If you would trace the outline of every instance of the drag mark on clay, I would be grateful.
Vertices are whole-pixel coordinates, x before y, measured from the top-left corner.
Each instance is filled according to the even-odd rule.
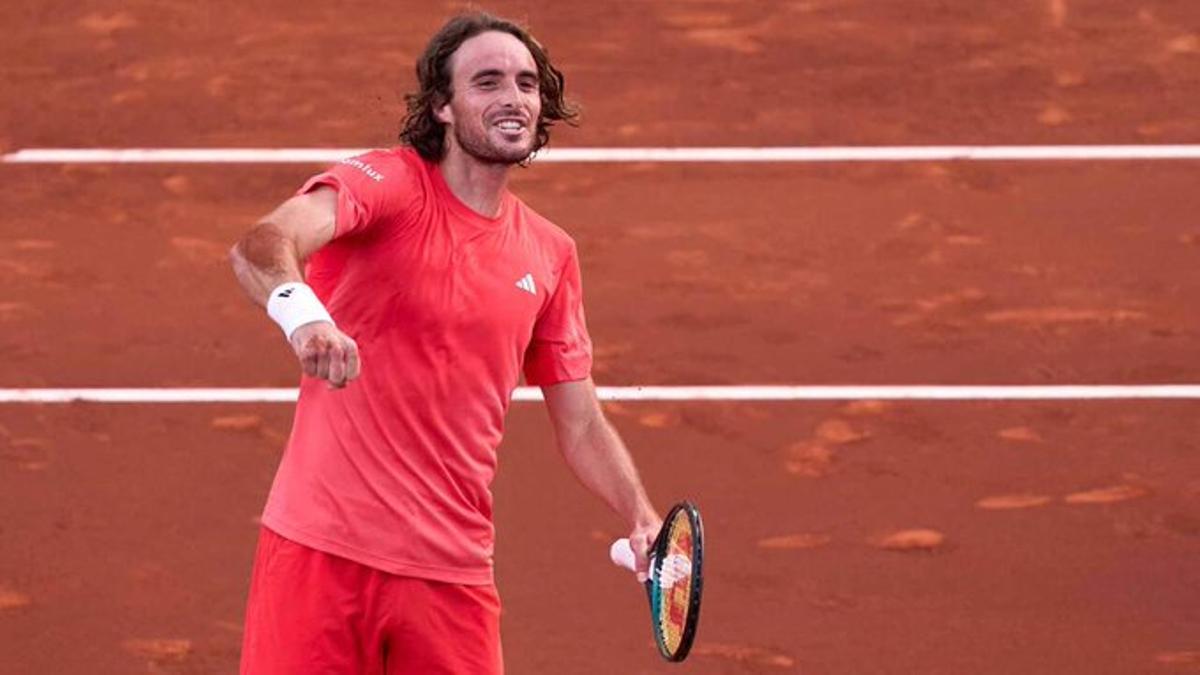
[[[24,279],[29,279],[40,282],[48,279],[52,272],[52,267],[46,263],[38,262],[31,262],[7,258],[0,258],[0,277],[9,276]]]
[[[1169,53],[1174,54],[1195,54],[1200,53],[1200,36],[1193,34],[1189,34],[1172,39],[1166,43],[1166,48]]]
[[[212,624],[213,626],[232,633],[241,634],[244,632],[243,622],[237,621],[224,619],[225,620],[214,620]]]
[[[17,250],[26,251],[50,251],[58,248],[58,243],[52,240],[34,239],[18,239],[11,242],[11,246]]]
[[[658,411],[644,414],[639,417],[638,421],[642,426],[650,428],[669,428],[678,426],[680,423],[680,416],[674,412]]]
[[[245,414],[243,415],[232,415],[213,418],[210,423],[211,428],[218,430],[255,435],[275,445],[284,445],[288,438],[288,434],[266,425],[262,417],[258,415]]]
[[[985,314],[984,318],[988,323],[1005,324],[1040,325],[1074,323],[1117,323],[1146,319],[1148,315],[1141,311],[1123,309],[1105,310],[1076,309],[1057,307],[1047,308],[1026,308],[995,311]]]
[[[1156,655],[1154,660],[1159,664],[1168,665],[1200,665],[1200,651],[1174,651],[1170,652],[1163,652]]]
[[[891,321],[893,325],[899,327],[915,324],[930,319],[931,315],[938,313],[956,313],[960,315],[981,306],[989,300],[988,294],[977,288],[970,287],[919,299],[913,302],[913,307],[916,311],[899,315]]]
[[[0,585],[0,611],[14,610],[30,606],[32,603],[30,596]]]
[[[1068,9],[1067,0],[1049,0],[1048,5],[1048,10],[1051,26],[1056,29],[1060,29],[1064,27],[1068,16]]]
[[[0,321],[16,321],[33,314],[33,310],[32,306],[26,303],[18,302],[0,302]]]
[[[210,425],[214,429],[230,431],[252,431],[260,429],[263,423],[262,417],[257,415],[247,414],[249,415],[236,415],[216,417],[211,420]]]
[[[946,538],[944,534],[936,530],[928,529],[910,529],[895,532],[885,536],[874,539],[871,543],[884,550],[899,552],[932,552],[938,550],[944,545]]]
[[[762,539],[757,542],[758,548],[796,550],[820,548],[830,543],[832,539],[831,535],[820,533],[798,533],[800,534],[783,535]]]
[[[135,638],[123,641],[122,646],[126,651],[138,656],[155,662],[178,661],[184,659],[192,652],[193,646],[191,640],[185,639]]]
[[[948,235],[944,240],[946,244],[954,246],[980,246],[986,244],[987,240],[981,236],[962,234]]]
[[[1108,504],[1126,501],[1145,496],[1150,493],[1146,488],[1125,484],[1072,493],[1064,497],[1063,501],[1068,504],[1079,505]]]
[[[1036,430],[1031,429],[1026,426],[1010,426],[1010,428],[997,431],[995,435],[1006,441],[1012,441],[1015,443],[1038,443],[1043,442],[1042,437]]]
[[[947,307],[968,305],[981,302],[988,298],[987,294],[980,289],[970,287],[918,300],[914,303],[918,309],[927,312],[932,312]]]
[[[1004,429],[998,432],[997,436],[1002,439],[1007,441],[1027,443],[1039,443],[1043,442],[1042,436],[1034,429],[1027,427],[1013,427]]]
[[[129,13],[124,11],[106,15],[98,13],[88,14],[77,21],[77,25],[86,32],[107,37],[117,31],[133,28],[139,25],[135,17]]]
[[[724,643],[716,643],[701,641],[692,648],[691,655],[715,657],[742,664],[754,666],[763,666],[779,668],[791,668],[795,666],[795,659],[785,654],[759,647]]]
[[[1052,497],[1043,495],[1023,494],[1011,494],[987,497],[976,502],[976,507],[987,510],[1012,510],[1038,507],[1047,505],[1053,501]]]
[[[721,12],[673,11],[663,14],[662,19],[671,27],[681,30],[685,38],[692,42],[703,46],[725,49],[742,54],[753,54],[763,51],[761,38],[763,32],[771,25],[769,20],[754,25],[734,26],[734,18],[731,14]]]

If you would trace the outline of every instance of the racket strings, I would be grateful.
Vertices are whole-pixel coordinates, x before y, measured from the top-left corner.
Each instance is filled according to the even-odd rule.
[[[693,580],[693,536],[691,524],[686,515],[680,512],[673,520],[667,535],[661,562],[656,561],[652,578],[658,590],[657,623],[664,647],[672,654],[679,649],[688,620]]]

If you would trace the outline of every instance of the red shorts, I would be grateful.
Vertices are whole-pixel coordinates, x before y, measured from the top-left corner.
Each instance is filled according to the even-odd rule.
[[[342,675],[463,674],[500,675],[503,671],[499,631],[500,601],[494,586],[465,586],[393,575],[292,542],[263,526],[257,548],[247,608],[241,664],[241,675]]]

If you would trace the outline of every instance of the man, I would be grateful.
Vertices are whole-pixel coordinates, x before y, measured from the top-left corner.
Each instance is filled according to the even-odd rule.
[[[242,287],[281,325],[304,370],[292,433],[264,510],[247,611],[242,673],[270,673],[502,673],[498,602],[492,571],[493,531],[490,487],[506,409],[523,370],[527,382],[542,388],[561,452],[575,474],[627,521],[640,574],[661,519],[649,502],[627,451],[601,411],[590,376],[591,346],[584,322],[578,261],[573,240],[506,190],[509,170],[548,142],[550,125],[576,116],[563,99],[563,79],[538,43],[521,27],[482,13],[453,19],[434,36],[417,66],[420,91],[411,97],[400,149],[368,152],[314,177],[234,245],[230,258]]]

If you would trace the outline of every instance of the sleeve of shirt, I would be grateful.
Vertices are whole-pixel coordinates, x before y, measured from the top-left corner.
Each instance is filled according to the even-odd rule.
[[[525,356],[524,369],[527,384],[534,386],[543,386],[584,379],[590,374],[592,362],[592,345],[586,326],[580,270],[575,247],[571,245],[552,296],[535,324],[532,337]]]
[[[367,153],[346,159],[307,180],[296,194],[305,194],[321,186],[329,186],[336,190],[338,196],[334,238],[362,232],[401,217],[416,189],[411,172],[403,161],[398,161],[384,151],[372,151]]]

